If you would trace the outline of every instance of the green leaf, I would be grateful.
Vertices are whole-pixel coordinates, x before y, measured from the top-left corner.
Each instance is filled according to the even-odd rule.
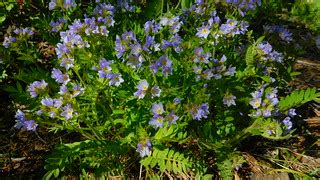
[[[290,108],[297,107],[305,103],[313,100],[317,100],[320,96],[320,93],[316,93],[316,88],[309,88],[306,90],[295,91],[285,97],[281,98],[279,102],[279,106],[280,110],[286,110]]]
[[[6,15],[4,15],[0,17],[0,24],[6,20]]]
[[[252,45],[248,47],[246,53],[245,58],[247,66],[252,66],[254,63],[254,46]]]

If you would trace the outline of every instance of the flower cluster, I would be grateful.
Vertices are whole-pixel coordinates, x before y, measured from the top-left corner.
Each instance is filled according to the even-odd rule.
[[[273,50],[272,46],[267,42],[263,42],[259,44],[258,43],[257,47],[260,51],[260,53],[262,60],[266,60],[265,61],[269,60],[281,63],[281,61],[282,63],[284,58],[282,54],[283,53],[276,52],[278,51]]]
[[[281,25],[276,25],[268,26],[270,25],[266,25],[262,27],[265,29],[263,30],[269,33],[278,33],[280,38],[282,38],[280,39],[286,42],[289,43],[293,41],[293,37],[292,37],[293,35],[285,26]]]
[[[16,35],[12,35],[6,36],[4,38],[3,45],[6,49],[7,48],[11,45],[9,44],[15,43],[19,40],[25,38],[27,38],[33,35],[34,33],[34,31],[30,28],[26,27],[28,28],[17,28],[13,30],[13,33]]]
[[[51,21],[50,23],[51,29],[52,27],[51,31],[54,32],[59,32],[63,27],[66,22],[67,24],[67,20],[65,18],[61,18],[59,19],[57,20],[59,21]]]
[[[264,88],[260,88],[260,89],[252,93],[251,92],[252,98],[252,99],[249,103],[255,110],[251,115],[251,116],[256,117],[262,116],[265,117],[270,117],[275,115],[278,111],[277,107],[279,100],[278,101],[277,91],[278,93],[277,89],[273,88],[269,89],[269,91],[265,92]]]
[[[225,64],[225,63],[227,59],[225,55],[222,56],[220,60],[215,59],[211,58],[211,53],[204,53],[202,48],[196,48],[195,51],[195,55],[193,59],[193,61],[197,64],[193,66],[194,73],[197,75],[196,79],[197,81],[201,79],[202,78],[208,80],[209,80],[213,77],[216,79],[220,79],[224,76],[233,76],[236,72],[236,68],[231,66],[227,68]],[[205,69],[200,65],[204,63],[205,64],[209,64],[213,67],[211,68],[207,68]]]
[[[213,11],[211,15],[211,18],[205,23],[203,23],[203,25],[201,27],[197,28],[197,31],[196,36],[198,37],[207,39],[207,38],[211,31],[211,29],[214,24],[218,24],[220,23],[220,19],[219,16],[216,15],[216,11]]]
[[[226,3],[233,5],[242,10],[244,10],[240,12],[243,17],[245,15],[245,11],[254,10],[258,7],[256,6],[261,6],[261,0],[248,0],[250,1],[244,0],[225,0]]]
[[[291,119],[292,118],[297,115],[295,109],[289,109],[287,114],[288,116],[282,120],[283,125],[285,126],[287,130],[291,130],[293,125]]]
[[[138,99],[143,99],[147,93],[148,92],[149,84],[147,81],[148,80],[142,80],[138,83],[137,88],[138,89],[134,94],[134,96],[138,97]],[[151,94],[151,98],[158,97],[160,97],[161,89],[160,90],[159,86],[153,86],[150,90]]]
[[[18,129],[19,129],[23,128],[29,131],[35,131],[38,125],[39,124],[36,124],[34,120],[29,120],[26,118],[24,113],[19,109],[19,111],[18,109],[15,116],[16,120],[16,124],[13,126]]]
[[[162,74],[165,76],[169,76],[168,75],[172,74],[173,69],[172,65],[173,66],[172,60],[169,59],[167,55],[164,55],[162,56],[152,64],[150,65],[150,69],[151,69],[153,73],[157,73],[161,67],[162,70]]]
[[[149,122],[149,124],[153,126],[155,129],[160,128],[161,128],[164,126],[164,122],[166,122],[169,124],[167,125],[176,124],[176,122],[179,118],[180,117],[176,116],[174,112],[166,113],[164,110],[163,105],[160,101],[160,103],[154,103],[152,106],[151,113],[152,111],[153,116]],[[164,117],[164,114],[168,114],[166,115]]]
[[[73,7],[75,7],[78,5],[75,2],[75,0],[65,0],[61,1],[57,0],[51,0],[49,3],[49,10],[52,10],[58,7],[63,8],[61,9],[67,10]]]
[[[134,12],[136,9],[137,8],[133,5],[129,5],[131,4],[127,1],[123,0],[117,0],[117,4],[118,4],[120,8],[124,9],[126,11],[130,12]]]
[[[220,28],[220,32],[225,35],[233,37],[238,34],[245,34],[249,25],[246,21],[241,21],[241,22],[231,19],[227,19],[226,23],[225,24],[221,24]]]
[[[109,86],[119,86],[123,81],[124,83],[124,79],[123,79],[121,74],[119,73],[113,73],[112,71],[112,67],[110,66],[112,63],[112,61],[107,61],[106,59],[102,58],[99,62],[99,67],[93,67],[93,69],[98,71],[99,78],[104,78],[109,79]]]

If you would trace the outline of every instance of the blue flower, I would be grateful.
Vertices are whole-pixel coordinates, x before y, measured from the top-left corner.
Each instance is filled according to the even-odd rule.
[[[260,98],[256,98],[252,99],[249,103],[254,109],[256,109],[260,107],[262,102],[262,99]]]
[[[139,81],[138,85],[137,86],[138,92],[137,90],[134,94],[134,96],[138,97],[138,99],[140,99],[144,98],[144,95],[145,97],[147,91],[149,87],[149,82],[148,84],[147,80],[144,79],[144,80]]]
[[[3,45],[5,48],[8,48],[10,45],[11,44],[17,41],[18,40],[14,37],[10,36],[9,37],[5,36],[4,38]]]
[[[123,80],[125,79],[123,79],[121,74],[117,73],[118,74],[110,73],[107,75],[107,77],[109,80],[109,86],[114,86],[112,85],[117,86],[118,86],[125,81]]]
[[[24,113],[19,109],[19,111],[18,109],[15,116],[16,120],[16,124],[13,126],[18,129],[19,129],[23,128],[29,131],[35,131],[38,125],[39,124],[36,124],[34,120],[29,120],[26,118]]]
[[[169,114],[165,116],[165,119],[168,123],[168,125],[176,124],[176,121],[180,118],[173,113],[175,112],[172,112],[170,113]]]
[[[290,119],[290,117],[286,117],[282,122],[286,127],[289,131],[292,127],[291,117]]]
[[[229,93],[225,94],[225,95],[223,99],[223,104],[227,105],[229,107],[232,105],[236,105],[235,100],[236,98],[237,97]]]
[[[52,76],[50,76],[56,80],[56,82],[63,84],[67,84],[70,80],[69,75],[67,74],[63,74],[59,69],[55,69],[55,67],[52,71]]]
[[[291,108],[291,109],[288,110],[288,115],[291,117],[293,117],[297,115],[296,112],[296,110]]]
[[[151,88],[151,92],[152,98],[156,97],[160,97],[161,92],[161,88],[160,90],[159,86],[155,86]]]
[[[270,54],[272,51],[272,46],[267,42],[263,42],[259,44],[258,44],[257,48],[258,48],[263,51],[264,54]]]
[[[49,4],[49,10],[53,10],[56,6],[56,0],[51,0]]]
[[[41,104],[47,107],[51,107],[60,108],[62,105],[62,99],[54,99],[46,97],[47,98],[43,98],[41,101]]]
[[[64,0],[63,8],[65,9],[69,9],[73,7],[76,7],[77,5],[75,2],[75,0]]]
[[[107,78],[110,73],[111,73],[112,69],[110,65],[112,64],[112,61],[107,61],[106,59],[102,58],[99,62],[99,66],[98,70],[99,78]]]
[[[146,34],[151,34],[151,33],[155,34],[158,33],[158,32],[161,28],[159,24],[158,24],[153,20],[151,21],[147,21],[144,25],[144,30]]]
[[[160,115],[154,115],[150,121],[149,120],[149,124],[153,126],[155,129],[160,128],[162,128],[164,125],[164,118]]]
[[[203,118],[207,118],[208,114],[210,113],[209,111],[209,107],[208,103],[204,103],[200,105],[193,105],[190,112],[192,116],[193,119],[196,120],[200,121]]]
[[[65,18],[60,18],[59,20],[55,22],[56,21],[51,21],[49,25],[52,27],[51,32],[57,32],[61,30],[63,26],[67,21]]]
[[[196,36],[200,37],[201,39],[201,37],[206,39],[210,33],[210,28],[207,24],[206,26],[204,26],[197,28],[197,31]]]
[[[43,80],[39,81],[36,81],[30,84],[28,88],[28,90],[30,94],[31,97],[34,98],[38,96],[39,94],[39,93],[43,92],[46,88],[48,84]]]
[[[130,46],[131,50],[131,54],[138,56],[142,51],[142,48],[140,44],[138,43],[134,43],[136,44],[131,44]]]
[[[60,115],[62,116],[67,120],[73,117],[73,113],[74,111],[71,105],[72,104],[67,104],[67,105],[63,107],[63,111],[64,109],[63,113],[62,111]]]
[[[63,58],[61,63],[60,66],[66,68],[64,69],[68,70],[74,66],[74,59],[72,58]]]
[[[146,140],[145,142],[138,143],[137,148],[137,152],[139,152],[141,157],[150,156],[151,154],[151,152],[152,144],[150,140]]]
[[[152,106],[151,113],[152,111],[153,115],[162,115],[164,112],[163,105],[160,101],[160,103],[154,103]]]

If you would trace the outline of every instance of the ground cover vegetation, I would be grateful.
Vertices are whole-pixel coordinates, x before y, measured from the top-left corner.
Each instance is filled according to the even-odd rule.
[[[292,177],[311,178],[319,176],[319,166],[308,164],[304,166],[296,158],[294,149],[284,145],[303,131],[302,122],[306,114],[306,105],[320,101],[320,94],[317,87],[298,88],[290,84],[300,73],[293,68],[297,58],[311,54],[319,56],[320,39],[317,35],[320,23],[319,3],[292,1],[253,0],[247,1],[209,1],[203,0],[189,1],[185,0],[173,1],[162,0],[150,1],[81,1],[73,0],[22,1],[1,1],[0,22],[2,26],[2,44],[0,48],[1,68],[1,93],[9,96],[4,99],[10,107],[3,119],[11,118],[14,131],[28,133],[48,144],[39,134],[44,133],[54,136],[65,133],[71,135],[53,143],[46,154],[42,175],[44,179],[78,177],[86,179],[95,178],[105,179],[114,177],[158,179],[162,177],[174,177],[204,179],[220,178],[229,179],[240,176],[246,177],[251,173],[244,170],[253,167],[249,150],[262,145],[269,148],[260,152],[267,172],[287,172]],[[294,168],[292,162],[304,167]],[[316,138],[309,141],[315,147]],[[3,164],[9,163],[4,159]]]

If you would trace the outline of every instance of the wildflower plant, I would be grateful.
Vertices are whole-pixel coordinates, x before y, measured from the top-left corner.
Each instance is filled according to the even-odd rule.
[[[65,130],[80,133],[87,141],[71,144],[57,148],[79,147],[79,154],[60,164],[51,161],[58,155],[49,157],[46,177],[59,176],[59,172],[71,167],[70,163],[80,161],[82,173],[89,169],[94,169],[97,174],[102,170],[107,174],[123,174],[126,168],[118,168],[125,164],[135,163],[137,158],[146,170],[146,176],[159,176],[165,173],[187,175],[191,177],[201,177],[207,173],[206,156],[213,151],[218,161],[218,169],[228,178],[233,170],[240,165],[236,146],[242,139],[252,135],[260,135],[266,138],[278,140],[290,137],[294,124],[291,120],[296,114],[293,108],[306,102],[317,99],[320,95],[311,89],[287,95],[287,84],[282,81],[290,75],[291,71],[281,71],[288,66],[286,54],[278,52],[263,37],[255,38],[244,12],[250,11],[262,3],[254,0],[252,4],[241,4],[238,14],[229,12],[222,14],[216,4],[205,1],[197,1],[190,9],[164,14],[154,19],[147,19],[144,23],[139,20],[138,8],[128,3],[111,4],[106,2],[97,2],[84,18],[72,20],[66,27],[67,20],[63,19],[50,23],[52,33],[59,32],[60,40],[55,46],[56,60],[55,66],[48,71],[51,75],[51,82],[39,79],[29,84],[27,90],[35,104],[26,111],[17,110],[15,127],[34,131],[39,126],[48,126],[50,130],[55,132]],[[78,6],[74,1],[64,1],[52,0],[49,5],[49,9],[61,8],[67,11]],[[3,41],[4,47],[8,48],[16,41],[10,36]],[[101,148],[97,148],[97,155],[88,154],[90,142],[93,148],[102,143]],[[291,41],[290,36],[285,29],[275,31],[281,33],[285,41]],[[30,32],[19,29],[17,35],[30,36]],[[231,4],[232,8],[237,5],[235,1],[225,1],[225,5]],[[111,152],[119,156],[105,156]],[[116,162],[110,167],[108,161]],[[77,158],[85,155],[83,160]],[[105,143],[113,145],[108,147]]]

